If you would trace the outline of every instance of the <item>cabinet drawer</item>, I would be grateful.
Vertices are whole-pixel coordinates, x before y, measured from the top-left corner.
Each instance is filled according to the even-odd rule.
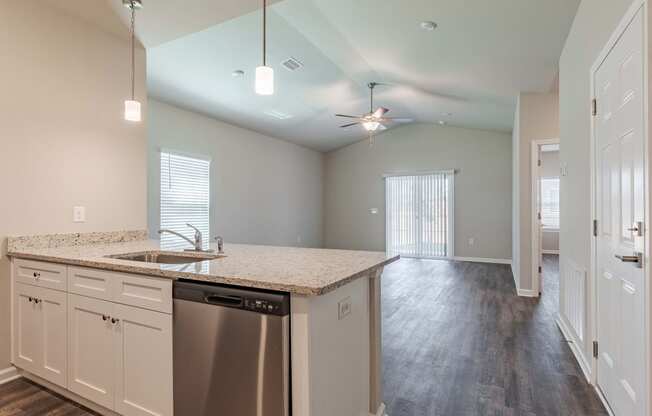
[[[109,301],[113,300],[113,288],[116,286],[113,281],[119,279],[120,275],[114,273],[93,269],[77,267],[68,267],[68,292],[75,294],[86,296]]]
[[[20,259],[16,259],[14,262],[15,280],[18,282],[63,291],[67,290],[67,266],[51,263]]]
[[[172,314],[172,281],[167,279],[155,278],[150,278],[142,276],[120,274],[116,274],[115,284],[113,296],[114,301],[120,303],[166,313]]]

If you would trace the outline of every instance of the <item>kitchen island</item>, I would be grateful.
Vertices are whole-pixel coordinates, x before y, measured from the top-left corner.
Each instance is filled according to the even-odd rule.
[[[162,403],[152,403],[152,394],[135,390],[128,399],[124,380],[116,383],[115,394],[104,394],[106,387],[88,388],[89,381],[79,382],[79,389],[72,388],[77,374],[68,366],[79,366],[74,333],[76,324],[70,322],[70,304],[66,307],[65,342],[59,342],[55,351],[65,350],[65,361],[35,366],[28,356],[36,350],[22,351],[31,340],[20,339],[29,316],[23,306],[32,307],[32,299],[42,299],[35,290],[48,291],[54,300],[45,305],[66,303],[65,295],[79,300],[98,299],[115,303],[116,308],[131,305],[151,314],[154,310],[170,322],[162,321],[160,335],[172,326],[171,282],[178,279],[276,291],[290,294],[291,407],[293,416],[383,415],[380,308],[380,278],[384,266],[399,258],[383,253],[373,252],[227,244],[223,255],[199,253],[183,253],[198,258],[191,263],[160,264],[115,257],[135,256],[145,258],[147,253],[172,254],[156,240],[147,240],[145,232],[76,234],[9,238],[8,253],[12,258],[13,316],[13,361],[26,375],[72,398],[105,414],[171,414],[171,365],[155,371]],[[171,358],[171,345],[153,354],[160,354],[159,362]],[[31,303],[23,305],[17,288],[26,289],[23,297]],[[129,297],[119,291],[129,286],[135,290]],[[133,406],[136,394],[141,394],[143,403]],[[157,342],[169,343],[163,335]],[[150,412],[143,411],[148,405],[154,409]],[[130,368],[123,368],[126,378]]]

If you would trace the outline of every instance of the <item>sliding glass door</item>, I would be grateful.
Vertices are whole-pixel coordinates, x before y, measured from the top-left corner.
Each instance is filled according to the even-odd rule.
[[[399,254],[406,257],[431,258],[453,257],[453,183],[454,171],[443,171],[425,174],[386,176],[386,249],[389,254]]]

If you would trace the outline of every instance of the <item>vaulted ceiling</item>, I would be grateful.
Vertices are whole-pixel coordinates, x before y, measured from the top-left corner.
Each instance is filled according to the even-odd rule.
[[[376,104],[392,109],[389,115],[414,118],[418,122],[445,122],[449,125],[508,132],[512,129],[516,95],[520,92],[547,92],[553,87],[558,68],[558,59],[580,0],[408,0],[401,2],[383,0],[284,0],[272,3],[268,15],[268,62],[276,72],[276,94],[270,98],[254,94],[254,70],[261,62],[261,2],[250,0],[213,1],[143,0],[145,7],[138,15],[138,35],[148,50],[148,89],[151,96],[209,116],[322,151],[332,150],[364,138],[365,134],[359,127],[341,129],[342,120],[335,117],[335,113],[360,114],[369,110],[367,83],[373,81],[387,83],[377,89]],[[280,64],[292,57],[304,65],[297,71],[289,71]],[[127,16],[119,0],[105,0],[125,20]],[[435,31],[424,31],[419,24],[425,20],[437,22]],[[244,76],[232,77],[233,70],[244,70]]]

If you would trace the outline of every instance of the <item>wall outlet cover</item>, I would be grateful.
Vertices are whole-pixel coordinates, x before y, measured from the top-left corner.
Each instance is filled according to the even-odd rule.
[[[377,214],[378,214],[378,208],[371,208],[370,207],[369,212],[374,215]]]
[[[81,206],[77,206],[73,207],[73,222],[80,223],[85,222],[86,218],[85,207]]]
[[[351,314],[352,308],[352,302],[350,297],[348,297],[338,302],[338,320],[342,320],[343,319],[347,316]]]

